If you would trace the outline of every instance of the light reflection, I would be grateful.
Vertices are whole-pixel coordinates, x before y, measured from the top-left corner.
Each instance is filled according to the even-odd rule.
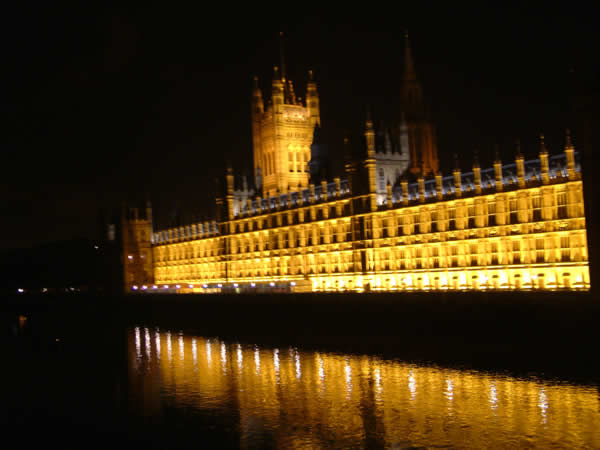
[[[170,365],[172,362],[172,350],[171,333],[169,332],[168,331],[166,336],[167,344],[167,358]]]
[[[192,338],[192,348],[193,362],[195,368],[197,365],[197,350],[196,339],[194,338]]]
[[[490,384],[490,400],[491,408],[492,410],[496,410],[498,406],[497,404],[498,400],[496,387],[493,381]]]
[[[295,361],[296,375],[297,379],[300,379],[302,374],[301,369],[300,355],[298,351],[296,351],[294,357]]]
[[[260,355],[258,347],[257,346],[255,347],[254,356],[256,369],[256,373],[259,374],[260,374]]]
[[[243,369],[243,355],[242,348],[240,344],[237,344],[237,364],[240,371]]]
[[[157,359],[160,359],[161,346],[160,339],[160,333],[158,329],[159,328],[156,328],[155,333],[155,341],[156,353]]]
[[[346,359],[345,367],[344,368],[345,378],[347,397],[348,395],[348,398],[351,393],[352,389],[352,371],[348,359]]]
[[[227,355],[225,343],[222,342],[220,347],[221,355],[221,362],[223,370],[224,371],[226,371]]]
[[[179,339],[178,338],[179,344],[179,348],[180,360],[184,361],[184,346],[183,333],[180,332]]]
[[[151,359],[151,350],[150,335],[149,330],[148,328],[144,328],[145,345],[146,355],[149,362]]]
[[[211,343],[209,339],[207,339],[206,342],[206,349],[207,363],[209,367],[210,367],[212,359],[211,350]]]
[[[280,365],[279,352],[279,348],[278,350],[277,348],[273,350],[274,368],[277,378],[279,378],[280,370]]]
[[[375,380],[376,392],[379,394],[381,394],[382,387],[381,384],[381,372],[379,368],[375,368],[374,372]]]
[[[547,416],[547,410],[549,406],[547,397],[543,387],[541,387],[539,393],[538,406],[539,406],[541,414],[542,423],[546,424]]]
[[[506,439],[494,447],[508,447],[533,442],[536,447],[600,448],[600,399],[597,388],[558,385],[433,367],[425,367],[366,357],[312,352],[301,353],[298,349],[290,348],[289,354],[273,348],[273,357],[262,358],[259,346],[245,347],[238,343],[227,352],[227,343],[217,340],[222,364],[211,365],[212,341],[196,336],[178,335],[179,347],[190,345],[192,351],[183,353],[183,362],[172,367],[165,357],[141,371],[136,362],[141,353],[140,328],[135,327],[130,334],[131,370],[148,379],[140,383],[139,377],[132,377],[132,389],[140,390],[144,396],[166,395],[177,407],[229,411],[240,420],[240,426],[247,431],[257,425],[275,435],[280,447],[331,447],[333,442],[344,442],[344,447],[367,448],[366,433],[375,433],[381,447],[392,448],[398,441],[417,447],[440,445],[453,446],[465,441],[474,448],[490,447],[489,437]],[[254,358],[255,368],[224,374],[227,365],[243,363],[244,358],[248,364]],[[242,447],[262,447],[248,440],[265,434],[249,432],[240,437]],[[204,347],[208,364],[195,372],[196,363],[202,364]],[[327,441],[315,430],[328,430]],[[169,349],[171,340],[169,332],[163,331]],[[359,417],[369,417],[369,431],[364,429],[366,422]],[[154,340],[159,349],[160,336],[158,331]],[[449,412],[459,420],[448,420]],[[566,442],[555,436],[567,436]],[[159,389],[151,384],[161,382]],[[540,423],[545,433],[539,433]]]
[[[319,379],[324,383],[325,379],[324,365],[323,360],[320,354],[318,354],[319,375]]]
[[[446,382],[446,388],[445,397],[450,401],[452,401],[454,396],[454,384],[452,380],[451,379],[447,379]]]
[[[411,395],[410,401],[411,400],[412,402],[415,398],[416,394],[416,381],[412,370],[409,371],[409,376],[408,380],[409,380],[408,384]]]
[[[139,327],[135,327],[135,343],[136,353],[136,357],[139,361],[141,358],[141,344],[140,333],[140,329]]]

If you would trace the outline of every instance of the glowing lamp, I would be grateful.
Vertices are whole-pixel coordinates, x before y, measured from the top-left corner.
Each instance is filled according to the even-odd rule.
[[[164,289],[168,289],[168,285],[164,285]]]
[[[153,285],[153,289],[157,289],[158,287],[155,285]]]
[[[271,287],[275,286],[275,284],[276,283],[272,282],[270,284]]]
[[[192,284],[189,284],[188,286],[190,289],[194,287]]]
[[[220,283],[217,285],[220,289],[222,286],[222,284]]]
[[[234,283],[233,285],[236,289],[238,287],[238,283]]]
[[[255,287],[256,285],[253,281],[251,284],[251,287]]]
[[[180,285],[179,284],[175,286],[177,288],[175,289],[180,289]]]
[[[296,284],[293,280],[290,284],[291,286],[295,286]]]
[[[24,291],[24,289],[20,288],[17,289],[19,293],[23,293]]]
[[[142,287],[143,290],[146,290],[147,288],[146,284],[145,286],[144,284]]]
[[[133,290],[137,290],[138,288],[139,287],[135,285],[133,286],[132,287]]]

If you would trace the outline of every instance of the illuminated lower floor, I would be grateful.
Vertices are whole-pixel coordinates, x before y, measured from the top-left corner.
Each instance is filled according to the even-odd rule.
[[[395,270],[371,272],[318,273],[305,276],[299,275],[291,276],[237,277],[202,279],[161,279],[157,276],[157,284],[150,286],[132,286],[135,291],[191,292],[205,293],[234,292],[331,292],[352,291],[357,292],[380,291],[438,291],[451,290],[460,291],[483,290],[590,290],[589,267],[587,261],[579,263],[553,263],[501,266],[478,266],[454,268]]]

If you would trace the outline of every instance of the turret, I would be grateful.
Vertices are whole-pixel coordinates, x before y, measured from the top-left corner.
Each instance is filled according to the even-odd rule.
[[[478,155],[476,150],[474,153],[474,155],[473,172],[474,176],[475,192],[477,194],[481,194],[482,190],[481,181],[481,171],[478,159]]]
[[[401,186],[402,200],[403,206],[407,206],[408,204],[408,183],[407,179],[403,177],[401,181]]]
[[[439,171],[435,174],[436,186],[436,191],[438,201],[443,199],[443,193],[442,176],[440,172]]]
[[[227,188],[226,199],[227,203],[228,217],[229,220],[233,220],[234,216],[234,178],[232,168],[228,166],[226,176]]]
[[[279,111],[280,107],[284,102],[284,84],[281,79],[278,66],[274,66],[274,72],[272,84],[272,96],[273,110],[276,114]]]
[[[566,154],[567,167],[568,175],[569,179],[575,179],[575,166],[574,147],[571,140],[570,130],[568,128],[566,131],[565,156]]]
[[[392,186],[388,179],[387,185],[386,183],[387,203],[387,207],[390,208],[392,207]]]
[[[367,111],[367,117],[365,125],[365,136],[367,148],[367,157],[364,162],[367,173],[368,183],[368,191],[370,198],[371,211],[375,211],[377,209],[376,196],[376,171],[375,148],[375,134],[371,117],[370,111]]]
[[[461,171],[459,166],[457,154],[454,155],[455,162],[455,166],[453,171],[454,181],[455,193],[456,197],[462,197],[462,190]]]
[[[542,182],[544,184],[549,184],[549,164],[548,153],[544,141],[544,135],[540,133],[540,153],[539,153]]]
[[[500,192],[501,191],[503,190],[502,169],[502,163],[500,159],[499,151],[496,148],[496,153],[494,163],[495,185],[496,191]]]
[[[320,112],[319,95],[318,95],[316,82],[314,80],[313,75],[313,71],[309,70],[308,74],[309,76],[309,80],[307,85],[306,100],[306,105],[309,110],[310,114],[310,122],[311,126],[320,125]]]
[[[417,181],[418,181],[419,200],[420,204],[425,202],[425,195],[424,178],[422,174],[420,174]]]
[[[525,174],[524,161],[524,157],[520,149],[520,140],[516,140],[516,160],[518,184],[519,188],[525,187]]]

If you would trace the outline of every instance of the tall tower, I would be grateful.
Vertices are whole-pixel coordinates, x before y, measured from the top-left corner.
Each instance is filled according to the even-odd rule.
[[[401,89],[401,108],[405,118],[410,152],[410,172],[416,176],[421,175],[425,176],[438,171],[438,162],[437,147],[434,127],[430,120],[424,103],[421,84],[416,75],[411,49],[407,32],[404,36],[404,70]]]
[[[265,109],[263,97],[256,77],[252,97],[252,120],[254,167],[256,185],[264,197],[308,187],[310,177],[308,163],[311,159],[310,146],[312,142],[314,126],[320,122],[319,98],[316,84],[310,70],[305,103],[295,95],[293,82],[286,77],[283,42],[281,48],[281,71],[278,65],[274,67],[271,98]]]
[[[123,206],[121,222],[122,251],[122,255],[124,275],[124,291],[129,293],[133,285],[146,285],[154,282],[152,245],[152,205],[147,201],[145,215],[146,216],[140,217],[137,207],[130,211]]]

